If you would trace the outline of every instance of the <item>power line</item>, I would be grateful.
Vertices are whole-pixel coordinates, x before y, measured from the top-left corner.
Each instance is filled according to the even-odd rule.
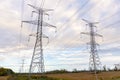
[[[45,3],[45,0],[42,0],[41,3],[40,8],[43,8]]]
[[[99,7],[100,2],[98,2],[92,7],[90,7],[87,11],[82,14],[82,16],[86,15],[86,14],[92,10],[93,10],[94,7],[96,8]],[[102,2],[103,0],[100,1]],[[95,7],[96,5],[97,7]]]
[[[60,44],[64,46],[66,44],[71,44],[75,42],[73,41],[78,41],[80,39],[76,38],[78,39],[75,38],[80,34],[75,35],[73,38],[71,38],[68,40],[63,39],[65,40],[64,43],[65,44]],[[55,41],[54,43],[55,47],[58,47],[55,45],[56,43]],[[83,45],[83,44],[84,43],[80,44]],[[45,49],[47,47],[46,45]],[[62,43],[62,42],[61,41],[61,43]],[[48,45],[49,45],[49,44],[48,43]],[[71,47],[71,46],[70,45],[70,47]]]
[[[79,13],[80,10],[85,7],[86,4],[88,4],[89,0],[87,1],[82,5],[83,6],[76,10],[76,12],[72,15],[71,15],[67,21],[61,25],[62,27],[66,25],[66,23],[69,23],[74,16],[78,13]],[[57,31],[61,29],[60,27]]]
[[[120,11],[118,11],[116,12],[111,15],[100,20],[101,24],[102,23],[106,20],[109,20],[107,19],[114,17],[112,16],[116,16],[116,14]]]
[[[113,39],[113,38],[109,40],[111,41],[108,42],[108,39],[107,42],[109,43],[106,43],[105,44],[108,44],[113,43],[120,42],[120,39],[116,40],[117,41],[112,41]],[[104,44],[103,42],[102,46],[103,44],[104,46]]]
[[[117,48],[120,49],[120,45],[119,46],[111,47],[106,49],[106,48],[104,49],[100,49],[100,51],[105,50],[107,50],[107,52],[112,52],[108,49],[114,48],[113,49]],[[116,51],[115,49],[114,53]]]
[[[90,0],[87,1],[82,5],[83,6],[78,9],[77,10],[72,16],[69,17],[71,18],[67,19],[69,20],[64,23],[63,24],[62,26],[61,24],[62,28],[61,27],[56,31],[59,31],[67,24],[65,23],[69,23],[74,16],[78,13],[79,13],[81,9],[85,7],[87,3],[88,5],[89,1]],[[51,40],[49,44],[53,42],[56,36],[52,39],[52,42]],[[98,5],[97,3],[95,6]],[[86,14],[84,13],[83,13],[84,15]],[[92,9],[92,8],[91,7],[91,9]],[[89,10],[90,10],[90,9],[89,8]]]
[[[120,23],[120,20],[114,23],[112,23],[98,30],[99,31],[101,31],[109,27],[112,27],[112,25],[115,25]]]
[[[71,16],[70,17],[68,20],[69,21],[67,21],[62,25],[60,25],[63,27],[68,24],[65,23],[69,23],[74,16],[78,13],[79,13],[81,9],[85,7],[85,5],[89,3],[89,0],[84,4],[83,5],[82,7],[81,7]],[[89,12],[93,7],[90,9],[86,11]],[[58,30],[60,31],[62,28],[60,27]],[[73,21],[72,20],[72,24],[76,19],[79,19],[77,18]],[[85,13],[84,11],[83,15],[87,14]],[[97,4],[95,6],[99,4],[97,2]]]
[[[55,11],[61,2],[61,0],[58,0],[55,7],[53,12],[55,12]]]
[[[88,0],[82,5],[83,6],[79,8],[75,11],[73,15],[71,15],[67,21],[61,25],[62,27],[66,25],[66,23],[69,23],[74,16],[79,13],[81,9],[85,7],[85,4],[86,6],[89,2],[89,0]],[[60,27],[58,30],[60,30],[62,28]]]

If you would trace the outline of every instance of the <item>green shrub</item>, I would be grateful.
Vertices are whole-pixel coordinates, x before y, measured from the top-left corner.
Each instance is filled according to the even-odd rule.
[[[0,68],[0,76],[8,76],[6,75],[14,74],[14,72],[10,69],[4,68]]]
[[[45,76],[33,76],[32,75],[31,80],[64,80],[66,79],[61,79],[53,78]],[[11,76],[7,79],[10,80],[29,80],[28,76]]]

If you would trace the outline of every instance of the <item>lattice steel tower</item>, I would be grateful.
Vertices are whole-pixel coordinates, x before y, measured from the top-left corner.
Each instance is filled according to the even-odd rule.
[[[97,46],[100,44],[96,43],[95,36],[104,37],[101,35],[96,33],[94,29],[94,27],[97,27],[93,25],[99,23],[97,22],[90,22],[84,19],[82,20],[86,22],[87,22],[90,28],[90,32],[82,32],[81,34],[91,35],[90,36],[90,43],[89,41],[90,49],[90,53],[89,66],[90,70],[95,72],[96,74],[97,70],[100,70],[101,68],[101,64],[100,59],[97,52]]]
[[[26,21],[22,21],[22,22],[32,24],[37,26],[37,33],[36,34],[32,34],[29,36],[35,36],[36,37],[36,41],[35,44],[32,58],[29,71],[30,75],[28,76],[31,76],[31,73],[44,73],[45,71],[44,61],[43,54],[43,40],[41,39],[46,38],[47,38],[49,42],[49,37],[44,34],[43,33],[43,27],[48,26],[46,27],[51,27],[55,28],[57,27],[50,24],[48,24],[48,23],[43,21],[43,16],[46,15],[50,15],[46,12],[51,11],[53,10],[51,9],[45,9],[29,4],[28,5],[34,9],[32,12],[32,13],[36,13],[38,16],[37,20]]]
[[[24,73],[24,68],[25,60],[23,58],[21,65],[19,72],[20,73]]]

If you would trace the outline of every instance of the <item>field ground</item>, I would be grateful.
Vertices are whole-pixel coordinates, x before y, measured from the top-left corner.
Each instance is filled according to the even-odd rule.
[[[71,73],[57,74],[46,74],[46,76],[54,78],[59,78],[59,80],[65,79],[66,80],[95,80],[95,78],[94,74],[93,74],[86,72],[82,72],[80,73]],[[120,71],[116,71],[118,72],[102,72],[98,74],[98,76],[99,80],[120,80]],[[7,80],[7,77],[0,77],[0,80]]]
[[[0,80],[7,80],[8,76],[6,76],[2,77],[4,76],[0,77]]]
[[[94,74],[92,74],[87,72],[83,72],[81,73],[71,73],[57,74],[49,74],[46,76],[57,78],[63,78],[69,80],[95,80],[95,78]],[[99,80],[116,80],[120,80],[120,75],[120,71],[116,71],[118,72],[102,72],[98,74],[98,76]],[[118,78],[119,78],[119,79],[118,79]]]

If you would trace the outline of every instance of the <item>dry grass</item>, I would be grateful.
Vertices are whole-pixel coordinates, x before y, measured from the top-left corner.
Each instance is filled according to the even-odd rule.
[[[2,76],[1,78],[0,76],[0,80],[7,80],[8,76]]]
[[[60,78],[62,80],[62,79],[71,80],[95,80],[95,78],[94,74],[93,74],[86,72],[82,72],[80,73],[71,73],[57,74],[46,74],[46,76],[56,78]],[[114,79],[118,77],[120,78],[120,72],[120,71],[116,71],[118,72],[103,72],[98,74],[98,76],[99,80],[117,80],[119,79]],[[6,77],[0,77],[0,80],[7,80],[8,76],[4,76]]]
[[[47,74],[47,76],[57,78],[63,78],[69,80],[95,80],[95,78],[94,74],[89,73],[85,72],[81,72],[83,73],[72,73],[58,74]],[[110,80],[117,77],[120,77],[120,71],[118,72],[103,72],[98,74],[98,76],[99,80]]]

